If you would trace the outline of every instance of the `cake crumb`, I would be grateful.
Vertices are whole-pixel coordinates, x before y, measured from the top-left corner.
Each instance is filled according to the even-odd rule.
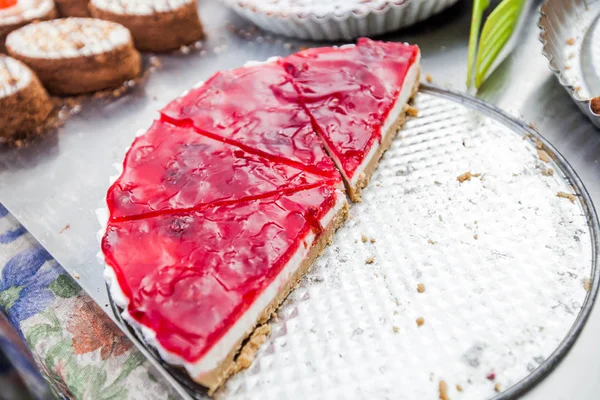
[[[68,224],[64,226],[59,233],[62,233],[69,229],[70,229],[70,224]]]
[[[417,108],[410,106],[408,106],[406,110],[407,115],[411,117],[417,117],[419,112]]]
[[[494,386],[494,388],[495,392],[499,392],[501,391],[501,387],[499,383],[496,383]]]
[[[424,318],[422,317],[420,317],[416,319],[416,323],[418,327],[421,327],[424,323]]]
[[[395,333],[399,333],[400,328],[397,326],[393,326],[393,332]]]
[[[251,364],[254,359],[256,353],[259,348],[266,340],[271,330],[269,325],[262,325],[256,329],[250,338],[237,357],[235,363],[237,371],[248,368]]]
[[[463,390],[462,386],[459,384],[458,385],[457,383],[456,388],[458,392],[462,392]]]
[[[576,86],[575,88],[574,86],[574,91],[578,92],[581,91],[581,86]]]
[[[574,45],[575,43],[575,39],[576,38],[572,37],[568,39],[567,38],[566,44],[569,45]]]
[[[550,158],[547,152],[541,149],[538,149],[537,151],[539,159],[544,162],[547,163],[551,162],[550,161]]]
[[[539,149],[543,149],[543,145],[542,141],[538,138],[535,139],[536,144],[536,148]]]
[[[472,177],[479,177],[482,175],[479,173],[472,173],[469,171],[458,176],[457,179],[460,183],[463,183],[465,181],[470,181]]]
[[[596,114],[600,114],[600,97],[595,97],[591,99],[590,103],[590,107],[593,113]]]
[[[375,262],[375,258],[374,257],[370,257],[364,262],[367,264],[373,264]]]
[[[427,74],[425,78],[426,80],[426,82],[430,83],[434,80],[433,79],[431,74]]]
[[[376,241],[376,239],[372,237],[370,239],[370,243],[375,243]]]
[[[551,168],[546,168],[548,169],[543,169],[541,173],[542,173],[543,176],[553,176],[554,172],[555,171]]]
[[[527,139],[528,138],[528,134],[527,136],[526,134],[522,136],[522,139],[523,141]]]
[[[362,242],[365,243],[366,243],[368,239],[366,235],[362,235],[361,238]]]
[[[439,383],[439,399],[442,400],[449,400],[448,393],[448,388],[447,384],[444,380],[440,380]]]
[[[490,380],[491,381],[495,380],[496,377],[495,372],[494,373],[493,371],[489,373],[486,377],[486,379]]]
[[[436,242],[431,239],[428,239],[427,242],[432,245],[434,245]]]
[[[76,272],[73,272],[73,277],[76,279],[80,279],[80,275]]]
[[[560,191],[559,191],[556,196],[560,198],[570,199],[571,203],[575,203],[575,195]]]
[[[586,292],[589,292],[591,288],[591,282],[589,278],[585,278],[583,281],[583,286]]]
[[[425,285],[422,283],[418,283],[417,288],[418,293],[424,293],[425,291]]]
[[[535,124],[530,122],[529,124],[528,122],[528,125],[531,129],[536,130],[538,129],[536,128]]]
[[[156,68],[160,68],[162,65],[161,61],[157,56],[153,56],[149,58],[151,59],[149,60],[151,65]]]
[[[473,237],[475,240],[478,240],[478,234],[474,234]]]

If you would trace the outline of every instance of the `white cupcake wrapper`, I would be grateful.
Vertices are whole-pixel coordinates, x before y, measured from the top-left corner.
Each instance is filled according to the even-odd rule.
[[[459,0],[406,0],[399,4],[391,3],[382,9],[374,9],[363,13],[351,12],[341,15],[331,14],[323,16],[311,15],[306,16],[294,15],[280,15],[265,12],[257,7],[241,6],[237,0],[224,0],[226,4],[240,15],[265,30],[285,36],[318,41],[328,41],[349,40],[364,36],[374,36],[398,30],[420,22],[434,15],[455,4]]]

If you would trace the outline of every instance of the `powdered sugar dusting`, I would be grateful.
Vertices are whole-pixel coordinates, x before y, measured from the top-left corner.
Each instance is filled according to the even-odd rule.
[[[24,64],[12,58],[4,56],[0,56],[0,98],[9,96],[25,88],[32,80],[32,73]]]
[[[271,336],[258,353],[251,367],[228,380],[222,399],[345,398],[439,399],[439,381],[447,382],[448,399],[478,399],[495,397],[495,384],[503,391],[528,375],[548,358],[571,329],[586,299],[585,279],[589,279],[594,261],[590,230],[580,201],[557,196],[557,192],[575,193],[558,165],[540,159],[535,142],[516,133],[500,123],[451,101],[420,93],[415,101],[420,116],[409,121],[384,157],[363,194],[363,202],[354,204],[348,221],[278,313],[279,319],[273,322]],[[308,382],[298,394],[298,382]],[[418,291],[420,282],[427,290]]]
[[[193,2],[193,0],[92,0],[91,3],[97,8],[105,10],[117,14],[145,15],[149,15],[157,13],[162,13],[176,10],[184,6]]]
[[[0,9],[0,25],[8,25],[17,24],[24,21],[30,21],[42,18],[50,13],[54,8],[54,4],[52,0],[19,0],[14,6],[3,9]]]
[[[27,25],[9,34],[6,41],[7,47],[20,55],[33,58],[71,58],[94,55],[109,52],[120,46],[125,45],[132,41],[130,32],[123,26],[112,22],[89,18],[66,18]]]

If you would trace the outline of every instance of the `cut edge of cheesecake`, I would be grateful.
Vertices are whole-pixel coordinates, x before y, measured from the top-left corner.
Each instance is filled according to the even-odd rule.
[[[344,192],[335,188],[336,198],[336,203],[320,221],[326,223],[321,232],[317,235],[310,233],[312,243],[306,254],[300,256],[300,263],[295,267],[290,267],[292,272],[277,291],[276,295],[270,299],[265,307],[260,310],[258,318],[252,318],[249,327],[240,327],[244,330],[242,335],[234,335],[235,324],[231,327],[220,340],[231,333],[234,344],[228,347],[228,351],[225,356],[220,359],[213,368],[207,368],[203,364],[210,361],[210,353],[219,345],[219,341],[200,359],[194,362],[187,361],[162,347],[158,342],[154,331],[136,321],[127,311],[129,301],[121,289],[113,269],[105,260],[102,252],[98,253],[104,265],[104,276],[109,288],[112,299],[119,308],[123,319],[137,332],[137,336],[146,344],[157,350],[161,358],[171,365],[184,368],[192,379],[203,386],[207,387],[211,396],[230,376],[248,367],[260,345],[268,333],[268,328],[263,328],[289,294],[298,284],[303,277],[332,240],[334,233],[342,226],[348,215],[349,205]],[[103,235],[108,224],[108,209],[102,209],[98,211],[99,220],[103,226],[99,233]],[[271,282],[269,286],[279,284],[278,277]],[[297,253],[303,250],[298,248],[290,261],[294,260]],[[279,274],[285,274],[287,265]],[[240,323],[243,316],[236,323]]]
[[[326,140],[323,139],[326,151],[342,175],[346,189],[348,195],[353,202],[362,202],[362,191],[368,184],[371,177],[377,168],[380,160],[386,151],[388,150],[397,134],[401,130],[405,123],[407,118],[407,109],[410,102],[416,95],[419,89],[420,77],[420,52],[419,56],[407,73],[404,84],[411,84],[410,91],[407,91],[403,97],[402,89],[382,128],[382,136],[380,142],[374,142],[364,160],[351,178],[349,178],[343,168],[339,159],[335,157],[335,153],[330,148]]]

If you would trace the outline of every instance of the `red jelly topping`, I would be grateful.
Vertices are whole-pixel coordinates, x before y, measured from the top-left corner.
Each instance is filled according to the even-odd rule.
[[[3,9],[11,7],[17,4],[17,0],[0,0],[0,9]]]
[[[274,162],[268,159],[245,151],[235,146],[200,135],[191,128],[180,128],[165,122],[156,121],[146,133],[135,140],[125,159],[122,174],[109,190],[107,196],[107,202],[113,218],[118,218],[154,214],[162,210],[178,210],[196,208],[203,205],[218,204],[252,199],[296,191],[321,185],[326,182],[334,184],[342,180],[339,176],[335,179],[309,173],[288,165]]]
[[[169,214],[138,220],[110,221],[102,246],[107,262],[115,271],[120,287],[130,302],[128,310],[135,320],[153,329],[163,347],[191,362],[196,361],[208,351],[249,307],[281,271],[297,249],[306,246],[304,242],[316,219],[322,218],[335,204],[335,190],[327,185],[291,194],[214,207],[197,211]]]
[[[380,142],[382,134],[381,129],[394,104],[401,89],[408,70],[417,60],[419,49],[415,46],[409,46],[404,44],[375,42],[368,39],[359,39],[357,46],[342,48],[323,48],[311,49],[291,55],[282,60],[282,65],[291,76],[301,98],[312,118],[316,130],[324,139],[330,150],[338,160],[346,176],[351,179],[375,142]]]
[[[191,123],[200,132],[223,141],[236,144],[249,151],[264,155],[274,160],[290,164],[327,176],[336,176],[337,172],[334,165],[323,149],[319,138],[314,131],[309,117],[299,103],[296,93],[288,75],[276,62],[234,70],[218,72],[203,85],[183,97],[172,102],[161,111],[164,119],[178,124]]]

